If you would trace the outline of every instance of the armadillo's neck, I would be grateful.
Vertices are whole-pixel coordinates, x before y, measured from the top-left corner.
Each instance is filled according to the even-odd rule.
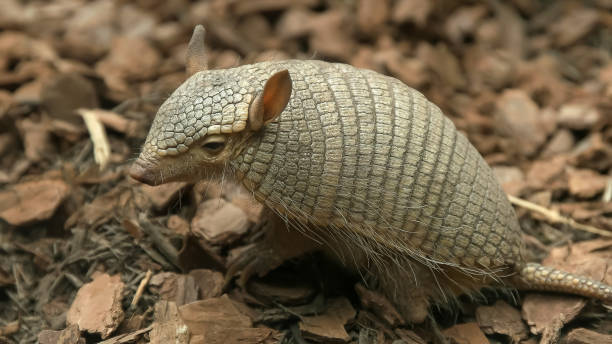
[[[271,178],[268,174],[268,168],[270,164],[271,156],[264,151],[269,148],[269,145],[262,145],[262,135],[257,135],[249,139],[245,144],[244,148],[235,158],[231,160],[230,164],[235,173],[235,178],[238,181],[261,202],[266,203],[268,196],[260,191],[264,182],[269,183]]]

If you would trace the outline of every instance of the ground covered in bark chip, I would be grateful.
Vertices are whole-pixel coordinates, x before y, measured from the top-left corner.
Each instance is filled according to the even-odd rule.
[[[453,120],[485,157],[517,207],[531,259],[612,283],[612,146],[612,2],[608,0],[573,1],[335,0],[88,1],[80,0],[33,1],[3,0],[0,4],[0,330],[0,343],[168,343],[426,343],[434,338],[426,326],[408,326],[388,302],[315,254],[284,265],[266,277],[253,280],[245,291],[231,283],[224,291],[224,268],[228,259],[260,238],[261,210],[239,187],[226,183],[173,183],[154,188],[137,183],[125,175],[130,162],[136,155],[158,106],[185,78],[184,57],[191,31],[197,23],[206,26],[211,69],[260,61],[290,58],[312,58],[342,62],[388,74],[423,92]],[[454,343],[612,343],[612,317],[600,303],[572,296],[541,293],[497,294],[484,291],[486,298],[477,302],[463,298],[463,307],[452,312],[432,311],[444,334]]]

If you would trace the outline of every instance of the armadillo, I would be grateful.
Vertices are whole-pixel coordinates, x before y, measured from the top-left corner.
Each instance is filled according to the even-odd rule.
[[[240,271],[242,284],[254,273],[262,275],[285,259],[320,247],[350,268],[375,281],[373,285],[392,302],[407,321],[420,322],[425,319],[431,302],[445,304],[464,293],[474,293],[486,286],[527,288],[571,293],[608,301],[612,301],[612,287],[591,279],[526,261],[520,227],[515,212],[486,162],[468,140],[440,110],[420,93],[394,78],[345,64],[306,60],[264,62],[227,69],[207,70],[202,27],[197,26],[189,45],[187,64],[190,76],[159,108],[140,154],[129,172],[133,178],[152,185],[181,180],[194,181],[215,176],[235,179],[255,196],[275,219],[264,241],[230,265],[230,276]]]

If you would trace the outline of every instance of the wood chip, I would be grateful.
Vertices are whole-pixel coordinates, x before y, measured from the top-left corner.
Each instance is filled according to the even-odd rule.
[[[77,115],[76,110],[82,108],[95,108],[99,106],[97,95],[94,87],[91,82],[79,74],[73,73],[57,74],[45,83],[41,91],[41,100],[43,108],[55,119],[59,119],[77,125],[82,125]]]
[[[203,238],[212,243],[228,243],[236,239],[245,234],[249,226],[247,215],[238,207],[222,199],[221,198],[208,200],[200,204],[196,213],[192,220],[191,224],[192,232],[201,234]]]
[[[566,339],[566,344],[612,344],[612,335],[608,334],[603,334],[595,332],[594,331],[582,328],[572,330],[567,336]]]
[[[477,323],[471,322],[472,323],[457,324],[450,328],[443,330],[442,332],[445,336],[449,338],[454,342],[458,344],[489,344],[489,341],[479,327]]]
[[[51,124],[45,120],[37,120],[26,118],[16,123],[22,138],[25,149],[25,156],[32,162],[40,162],[48,159],[56,154],[52,140],[51,131]]]
[[[398,23],[409,22],[414,22],[419,27],[424,27],[434,7],[431,1],[427,0],[400,0],[396,1],[391,16],[394,22]]]
[[[38,336],[38,340],[40,344],[85,344],[86,340],[80,336],[79,326],[75,325],[70,325],[65,329],[61,331],[43,330]]]
[[[241,209],[246,213],[249,220],[254,223],[260,223],[262,218],[263,210],[263,205],[259,202],[258,202],[250,196],[246,194],[241,194],[231,199],[231,203],[235,205]]]
[[[181,235],[184,236],[188,235],[190,231],[190,224],[183,218],[177,215],[171,215],[168,219],[167,223],[167,227],[172,230],[176,233]]]
[[[79,290],[67,314],[67,323],[77,325],[79,329],[92,333],[97,333],[104,339],[108,337],[119,325],[125,316],[121,304],[123,296],[123,290],[125,286],[118,275],[111,276],[107,274],[99,274],[93,281],[82,286]]]
[[[15,185],[14,187],[0,192],[0,217],[12,225],[25,225],[34,222],[49,219],[62,202],[69,196],[70,188],[65,182],[57,179],[49,179],[43,180],[25,182]]]
[[[575,318],[586,304],[586,300],[579,297],[530,293],[525,298],[522,307],[522,315],[529,326],[532,334],[542,334],[540,344],[556,343],[560,332],[563,326]]]
[[[359,0],[357,3],[357,22],[360,29],[363,32],[370,35],[374,34],[380,31],[387,20],[389,13],[389,7],[390,5],[389,0]]]
[[[168,208],[171,202],[177,199],[181,192],[185,187],[188,184],[184,182],[173,182],[169,183],[156,186],[151,186],[143,184],[140,185],[140,188],[151,201],[154,209],[157,211],[162,211]]]
[[[222,295],[223,291],[224,281],[224,277],[222,273],[208,269],[197,269],[189,271],[189,276],[193,277],[195,283],[198,287],[198,299],[202,300],[219,297]]]
[[[354,286],[357,293],[364,308],[368,309],[385,321],[394,328],[406,323],[405,321],[396,309],[390,302],[388,299],[376,292],[366,289],[360,282]]]
[[[152,277],[149,283],[150,286],[157,287],[157,293],[159,294],[161,299],[170,301],[179,306],[193,302],[198,299],[198,286],[192,276],[188,275],[183,275],[170,272],[163,272],[157,274]]]
[[[304,304],[314,296],[315,290],[312,286],[295,279],[295,278],[289,278],[277,279],[267,278],[265,281],[251,280],[248,285],[249,292],[255,296],[284,305],[291,305]],[[296,277],[294,276],[287,276],[290,277]]]
[[[161,57],[159,52],[151,46],[147,40],[140,37],[133,37],[121,36],[113,40],[110,53],[107,57],[100,61],[96,65],[96,71],[101,75],[105,76],[105,79],[109,78],[116,78],[123,81],[142,80],[154,77],[157,74],[158,66],[161,62]]]
[[[155,305],[154,322],[150,334],[150,344],[164,344],[168,343],[183,344],[193,343],[190,339],[191,334],[189,328],[182,319],[179,313],[177,305],[175,303],[167,301],[158,301]]]
[[[266,328],[254,328],[251,319],[242,312],[240,306],[234,301],[230,300],[228,295],[217,298],[212,298],[181,306],[179,310],[181,317],[190,329],[192,336],[190,343],[213,344],[237,343],[254,344],[264,342],[277,336],[276,330]]]
[[[504,91],[496,103],[496,115],[499,122],[497,128],[503,134],[512,139],[512,144],[518,148],[519,152],[528,156],[534,154],[545,141],[548,134],[540,118],[538,105],[522,90],[518,89],[513,89]]]
[[[522,340],[528,338],[528,330],[526,325],[522,320],[520,312],[503,301],[499,300],[492,306],[481,306],[476,309],[476,320],[481,329],[487,334],[501,334],[509,336],[513,343],[518,343]]]
[[[549,29],[554,36],[554,40],[558,45],[563,46],[571,45],[582,38],[586,34],[593,29],[597,22],[600,14],[594,9],[584,7],[580,7],[577,9],[573,9],[565,16],[554,22]]]
[[[599,194],[603,193],[610,178],[602,175],[590,169],[570,169],[567,171],[568,177],[568,185],[570,193],[578,197],[585,198],[589,198]]]
[[[518,196],[527,188],[527,184],[524,173],[518,167],[502,166],[493,166],[492,169],[495,176],[500,183],[502,187],[506,193],[511,195]]]
[[[342,297],[328,300],[327,307],[324,314],[313,316],[304,316],[298,324],[304,338],[318,342],[329,343],[346,343],[350,338],[344,327],[347,323],[355,317],[356,313],[349,301]]]

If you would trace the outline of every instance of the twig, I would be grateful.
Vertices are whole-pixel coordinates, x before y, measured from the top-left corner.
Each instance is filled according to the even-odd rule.
[[[107,164],[110,157],[110,147],[104,126],[96,115],[95,110],[87,109],[78,109],[77,112],[82,116],[84,120],[94,147],[94,159],[102,171]]]
[[[130,305],[130,308],[134,308],[137,304],[143,293],[146,286],[149,282],[152,276],[152,270],[149,269],[146,273],[145,277],[142,279],[139,285],[132,301]]]
[[[100,344],[116,344],[129,343],[134,341],[141,335],[145,333],[150,331],[154,327],[151,325],[147,327],[130,333],[120,335],[106,340],[101,342],[98,343]]]
[[[591,233],[596,234],[607,237],[612,237],[612,232],[607,231],[596,227],[584,224],[579,223],[572,219],[562,216],[558,211],[550,209],[544,207],[528,201],[509,195],[508,194],[508,198],[512,204],[519,206],[538,213],[546,217],[548,221],[555,223],[559,223],[568,225],[576,229]]]
[[[612,178],[608,178],[604,192],[602,196],[602,202],[610,202],[612,199]]]
[[[176,267],[180,267],[177,249],[173,246],[166,236],[164,236],[159,227],[148,221],[144,213],[139,217],[139,222],[141,226],[144,231],[150,238],[152,242],[155,246],[162,254],[168,261]]]

